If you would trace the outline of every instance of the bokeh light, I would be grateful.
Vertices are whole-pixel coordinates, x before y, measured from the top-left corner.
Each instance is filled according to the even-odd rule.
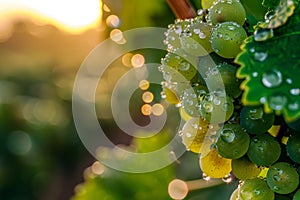
[[[144,104],[141,108],[141,113],[146,116],[149,116],[151,113],[151,107],[152,109],[151,105],[147,104]]]
[[[163,114],[164,110],[164,108],[162,104],[156,103],[158,104],[154,104],[152,107],[152,114],[156,116],[161,116]]]
[[[132,56],[131,60],[132,66],[138,68],[143,66],[145,62],[145,59],[143,55],[139,54],[134,54],[136,55]]]
[[[168,192],[171,198],[178,200],[184,199],[188,193],[188,188],[187,184],[183,181],[178,179],[173,179],[175,180],[171,181],[168,187]]]
[[[147,90],[148,89],[150,85],[149,81],[145,80],[141,80],[139,83],[139,88],[142,90]]]
[[[152,93],[148,91],[147,91],[143,93],[142,98],[145,103],[151,103],[153,101],[154,97],[153,93]]]

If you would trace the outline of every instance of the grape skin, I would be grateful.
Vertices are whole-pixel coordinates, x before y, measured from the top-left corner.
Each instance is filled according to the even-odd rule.
[[[211,44],[214,51],[219,55],[224,58],[234,58],[241,51],[240,47],[244,40],[247,36],[246,32],[243,28],[243,27],[238,24],[234,22],[223,22],[225,23],[220,23],[216,25],[212,32],[211,39]]]

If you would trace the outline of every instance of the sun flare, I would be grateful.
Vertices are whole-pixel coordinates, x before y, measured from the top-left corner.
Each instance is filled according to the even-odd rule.
[[[86,1],[82,0],[78,0],[74,1],[70,0],[42,0],[44,1],[36,0],[0,0],[0,19],[8,16],[17,17],[22,15],[32,17],[37,20],[43,23],[50,23],[55,25],[69,32],[80,32],[90,28],[96,27],[100,25],[101,11],[101,0],[90,0]]]

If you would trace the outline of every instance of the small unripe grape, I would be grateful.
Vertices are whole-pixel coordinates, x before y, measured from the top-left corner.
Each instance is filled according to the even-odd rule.
[[[243,27],[238,24],[235,22],[225,22],[223,23],[217,24],[215,28],[213,28],[211,39],[211,44],[213,49],[216,53],[222,57],[227,58],[234,58],[241,51],[240,47],[244,40],[247,36],[246,32]]]
[[[227,22],[235,22],[239,24],[239,25],[243,25],[245,21],[246,17],[246,13],[244,8],[242,4],[241,4],[239,0],[218,0],[209,8],[209,12],[207,16],[207,20],[208,22],[213,24],[214,25],[218,23]]]

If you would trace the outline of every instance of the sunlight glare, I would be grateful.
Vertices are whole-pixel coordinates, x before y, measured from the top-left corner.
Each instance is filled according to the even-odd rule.
[[[100,25],[100,20],[102,12],[102,4],[100,0],[91,0],[87,1],[81,0],[74,1],[68,0],[42,0],[44,1],[36,0],[0,0],[0,19],[8,16],[17,17],[23,15],[33,17],[44,23],[51,23],[67,31],[74,32],[80,32],[89,28],[94,28]]]

